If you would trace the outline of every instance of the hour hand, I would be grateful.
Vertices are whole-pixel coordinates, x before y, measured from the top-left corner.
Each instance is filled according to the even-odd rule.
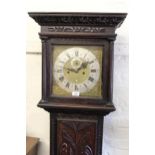
[[[72,68],[67,68],[65,67],[63,68],[69,71],[77,73],[77,71],[76,70]]]
[[[86,63],[85,61],[82,65],[82,68],[86,68],[89,63],[88,60]]]

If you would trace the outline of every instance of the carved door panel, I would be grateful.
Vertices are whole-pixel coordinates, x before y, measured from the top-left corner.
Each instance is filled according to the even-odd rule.
[[[60,155],[96,155],[96,131],[97,123],[96,121],[88,120],[71,120],[68,119],[64,120],[58,120],[57,123],[57,143],[58,145],[57,150],[57,154]]]

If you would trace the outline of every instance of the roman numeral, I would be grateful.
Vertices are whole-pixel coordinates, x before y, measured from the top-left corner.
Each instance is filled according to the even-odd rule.
[[[68,89],[70,85],[70,84],[68,81],[67,84],[65,85]]]
[[[75,87],[75,91],[78,91],[78,88],[76,84]]]
[[[84,83],[83,85],[87,88],[87,85]]]
[[[96,69],[91,69],[91,72],[96,72]]]
[[[91,64],[94,63],[94,60],[93,60],[87,63]]]
[[[65,62],[60,60],[59,63],[60,63],[64,64]]]
[[[70,59],[71,58],[69,54],[67,52],[66,56]]]
[[[58,80],[63,81],[64,79],[64,77],[62,76],[58,78],[60,79]]]
[[[89,77],[88,80],[92,82],[94,81],[94,78],[93,77]]]
[[[75,56],[77,56],[78,58],[79,52],[77,51],[75,51]]]
[[[86,53],[83,58],[84,58],[84,60],[87,55],[87,53]]]
[[[62,73],[62,71],[63,70],[59,69],[55,72],[60,73]]]

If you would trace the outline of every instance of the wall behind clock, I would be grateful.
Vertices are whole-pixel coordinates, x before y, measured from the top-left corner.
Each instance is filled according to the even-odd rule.
[[[121,27],[117,31],[118,35],[115,43],[114,66],[114,81],[113,100],[117,110],[109,115],[105,117],[104,128],[103,150],[103,155],[128,155],[128,128],[129,130],[128,121],[128,61],[129,57],[128,50],[128,16],[125,21]],[[26,110],[27,114],[26,118],[27,118],[26,124],[27,136],[40,137],[40,144],[39,148],[38,155],[49,155],[49,114],[45,111],[37,107],[37,104],[41,97],[41,43],[38,34],[40,30],[40,26],[38,25],[27,15],[27,35],[26,42],[27,44],[26,49],[27,71],[27,103]],[[62,1],[58,0],[43,0],[45,1],[37,0],[27,0],[27,12],[32,11],[58,11],[67,12],[71,11],[78,12],[127,12],[127,0],[95,0],[91,1],[85,0],[75,0],[77,1],[70,0],[66,0]]]

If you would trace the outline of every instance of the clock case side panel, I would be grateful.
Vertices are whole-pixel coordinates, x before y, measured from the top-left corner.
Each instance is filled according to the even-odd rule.
[[[112,85],[113,79],[112,75],[113,71],[113,39],[109,38],[110,39],[104,38],[106,39],[96,39],[74,38],[53,38],[46,36],[41,36],[41,39],[45,41],[44,42],[42,41],[43,50],[42,57],[42,95],[43,95],[41,100],[38,105],[40,107],[45,108],[43,109],[50,111],[59,110],[66,110],[70,107],[73,109],[81,111],[83,110],[94,111],[104,111],[104,109],[111,112],[115,110],[115,109],[112,102]],[[101,46],[103,47],[103,51],[102,72],[102,93],[102,99],[91,98],[81,97],[83,98],[73,97],[64,97],[52,96],[51,94],[52,78],[52,73],[51,69],[52,69],[51,63],[52,57],[52,49],[54,45],[81,45],[85,46],[89,45],[96,46]]]

